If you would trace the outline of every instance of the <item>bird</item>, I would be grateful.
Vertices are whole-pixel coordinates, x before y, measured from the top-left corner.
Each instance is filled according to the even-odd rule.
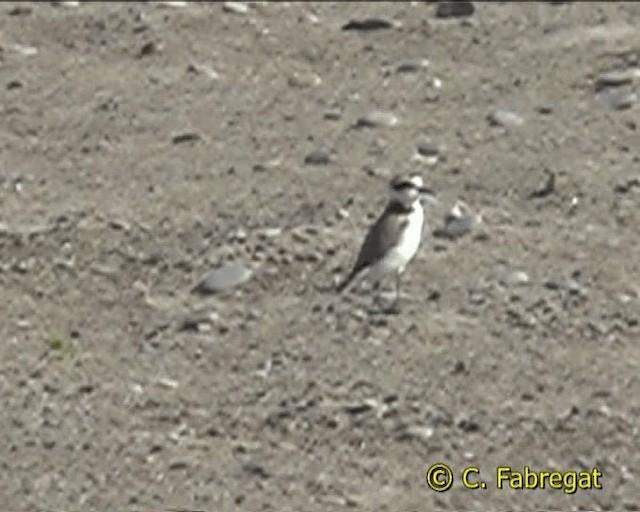
[[[434,204],[439,203],[432,189],[425,186],[422,178],[417,175],[404,176],[396,175],[388,183],[388,197],[386,207],[375,223],[370,228],[363,242],[352,270],[335,290],[340,294],[352,283],[366,276],[374,282],[374,291],[378,290],[381,278],[385,275],[396,273],[396,291],[394,300],[389,308],[389,312],[399,310],[400,288],[401,275],[416,253],[420,244],[424,220],[424,213],[421,201],[422,197]],[[377,303],[376,296],[373,301]]]

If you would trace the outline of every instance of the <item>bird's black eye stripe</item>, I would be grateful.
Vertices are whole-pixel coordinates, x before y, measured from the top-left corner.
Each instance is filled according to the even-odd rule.
[[[409,181],[403,181],[393,185],[394,190],[398,191],[402,191],[414,188],[417,188],[415,184]]]

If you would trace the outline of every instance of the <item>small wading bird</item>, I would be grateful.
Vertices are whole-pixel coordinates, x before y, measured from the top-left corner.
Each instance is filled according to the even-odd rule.
[[[424,211],[420,201],[422,197],[433,203],[438,202],[433,191],[424,186],[422,178],[418,176],[402,177],[396,176],[389,182],[387,207],[369,230],[362,245],[355,264],[347,278],[338,286],[337,291],[342,292],[353,282],[365,277],[369,278],[374,284],[374,289],[377,293],[382,276],[388,274],[396,273],[396,291],[394,300],[387,312],[397,312],[400,296],[400,285],[401,275],[417,251],[421,240],[424,218]],[[378,303],[377,294],[373,302]]]

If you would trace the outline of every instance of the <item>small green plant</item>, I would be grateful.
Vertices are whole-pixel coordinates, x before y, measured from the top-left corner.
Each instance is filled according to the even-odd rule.
[[[70,340],[60,335],[54,334],[46,338],[46,343],[50,349],[59,352],[66,356],[73,357],[77,354],[77,349]]]

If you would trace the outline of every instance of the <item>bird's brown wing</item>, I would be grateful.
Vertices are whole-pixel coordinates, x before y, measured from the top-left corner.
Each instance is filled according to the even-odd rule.
[[[340,291],[346,287],[357,274],[373,263],[383,258],[388,250],[390,245],[395,245],[399,239],[402,231],[408,222],[408,216],[405,214],[389,214],[385,211],[378,219],[369,231],[362,245],[355,264],[347,279],[342,283],[338,289]]]

